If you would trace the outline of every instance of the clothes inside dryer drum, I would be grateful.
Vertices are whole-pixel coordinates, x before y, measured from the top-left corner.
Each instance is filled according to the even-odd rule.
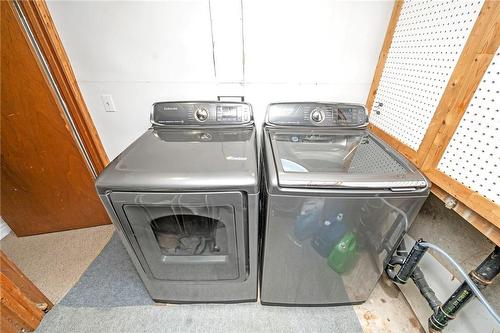
[[[150,251],[157,254],[146,257],[153,275],[160,279],[195,281],[226,279],[235,279],[239,277],[237,252],[235,238],[234,217],[234,210],[231,206],[190,207],[171,206],[165,205],[160,207],[139,205],[125,205],[124,211],[131,223],[132,230],[144,251]],[[167,264],[169,268],[163,267]]]

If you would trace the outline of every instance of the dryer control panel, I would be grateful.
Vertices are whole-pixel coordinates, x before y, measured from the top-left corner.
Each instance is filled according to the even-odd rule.
[[[356,104],[334,103],[312,103],[304,102],[302,103],[274,103],[269,105],[267,112],[267,118],[266,123],[269,124],[287,126],[309,126],[328,127],[355,128],[366,127],[368,124],[368,115],[366,109],[363,105]]]
[[[241,125],[253,123],[253,117],[251,105],[246,103],[232,102],[160,102],[153,104],[153,107],[151,115],[151,123],[158,126],[175,125]]]

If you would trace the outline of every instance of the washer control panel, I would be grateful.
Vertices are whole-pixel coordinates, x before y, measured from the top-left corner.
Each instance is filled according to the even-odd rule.
[[[219,125],[240,125],[253,123],[253,117],[251,105],[246,103],[230,102],[160,102],[154,104],[151,116],[151,123],[154,125]]]
[[[368,115],[366,109],[363,105],[356,104],[334,103],[274,103],[269,105],[267,112],[267,118],[266,123],[270,124],[288,126],[309,126],[332,127],[353,128],[366,127],[368,124]]]

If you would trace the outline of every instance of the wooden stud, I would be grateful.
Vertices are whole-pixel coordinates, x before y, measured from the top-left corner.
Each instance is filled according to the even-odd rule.
[[[481,216],[476,213],[468,207],[435,184],[434,183],[430,191],[445,203],[450,199],[454,199],[456,203],[452,209],[463,218],[471,224],[484,235],[497,245],[500,246],[500,228],[494,225],[490,222]]]
[[[370,131],[382,139],[415,164],[416,156],[417,152],[412,149],[405,144],[400,141],[372,124],[370,124],[369,127]]]
[[[18,1],[44,56],[64,101],[73,120],[86,150],[97,173],[99,174],[109,162],[93,122],[91,118],[79,88],[70,63],[50,15],[49,10],[44,0],[31,0],[27,1]]]
[[[424,170],[431,170],[436,168],[460,122],[485,72],[492,60],[500,44],[500,1],[486,0],[481,10],[451,77],[439,103],[421,144],[418,150],[416,164]]]
[[[421,144],[416,151],[372,124],[370,130],[391,145],[421,169],[428,178],[437,186],[431,191],[441,194],[446,192],[460,201],[460,212],[463,217],[498,245],[499,239],[500,207],[494,203],[443,173],[437,170],[437,166],[445,150],[457,128],[476,90],[500,43],[500,1],[486,0],[476,21],[443,94]],[[369,112],[372,108],[383,71],[402,4],[401,0],[397,1],[388,28],[366,104]],[[474,210],[477,214],[468,211],[468,209]]]
[[[449,176],[435,169],[433,170],[428,170],[425,174],[432,182],[459,200],[489,221],[497,227],[500,227],[500,207],[480,194],[466,187],[462,184],[449,177]]]
[[[500,226],[500,206],[491,201],[440,171],[437,167],[463,116],[480,82],[500,45],[500,2],[487,0],[484,4],[441,100],[424,138],[417,153],[417,165],[421,165],[423,172],[436,184],[487,220],[496,228],[496,235]],[[474,221],[468,219],[474,226]]]
[[[392,41],[395,30],[404,1],[400,0],[396,0],[393,9],[380,54],[370,89],[366,104],[366,108],[370,114],[373,104],[382,75],[388,55],[389,51]]]

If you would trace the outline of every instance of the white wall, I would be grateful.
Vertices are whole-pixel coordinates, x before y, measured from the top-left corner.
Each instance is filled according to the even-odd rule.
[[[273,101],[308,100],[357,102],[365,103],[393,5],[392,1],[363,1],[340,2],[325,0],[280,1],[276,0],[178,0],[160,2],[102,1],[48,1],[49,9],[72,65],[86,102],[109,157],[113,158],[144,131],[149,125],[148,117],[152,103],[159,100],[216,99],[218,95],[243,95],[253,106],[257,121],[262,121],[267,104]],[[118,112],[105,112],[101,99],[102,94],[112,94]]]
[[[6,237],[11,231],[10,227],[7,224],[0,216],[0,240]]]

